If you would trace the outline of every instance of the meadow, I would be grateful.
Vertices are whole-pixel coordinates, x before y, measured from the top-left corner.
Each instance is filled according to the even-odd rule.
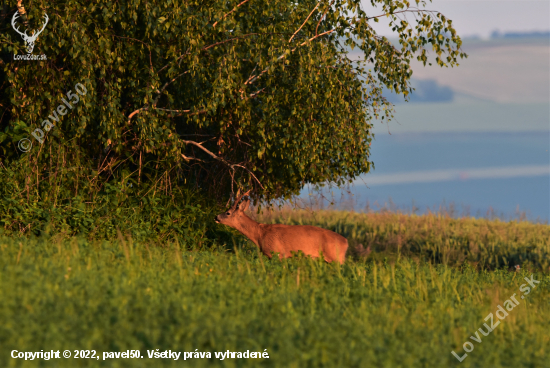
[[[386,213],[314,212],[282,210],[257,215],[262,221],[313,224],[335,230],[348,237],[352,251],[344,265],[330,264],[300,256],[282,261],[261,256],[256,248],[244,238],[236,236],[230,244],[217,244],[207,247],[184,247],[177,241],[153,242],[135,241],[123,233],[111,241],[48,235],[32,238],[0,237],[0,367],[137,367],[202,366],[335,367],[542,367],[549,361],[550,323],[549,271],[550,229],[548,225],[475,219],[456,219],[434,214],[421,216]],[[144,359],[63,359],[26,361],[9,357],[13,349],[20,351],[95,350],[97,354],[139,349]],[[514,294],[521,295],[519,288],[531,274],[541,283],[515,307],[493,332],[476,343],[469,337],[485,323],[484,319]],[[211,352],[212,359],[148,359],[147,350],[155,350],[185,352]],[[269,353],[269,359],[215,359],[214,352],[256,351]],[[464,354],[462,344],[469,340],[475,348],[461,363],[450,353]],[[510,264],[521,264],[520,272],[508,272]]]

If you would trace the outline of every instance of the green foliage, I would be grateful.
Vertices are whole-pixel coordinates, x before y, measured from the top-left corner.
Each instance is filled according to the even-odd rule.
[[[215,203],[199,191],[182,185],[172,187],[167,176],[162,176],[150,186],[145,186],[137,182],[115,176],[114,180],[103,182],[97,181],[97,174],[73,158],[74,167],[67,167],[64,161],[71,151],[62,146],[57,146],[54,155],[45,155],[50,161],[41,181],[33,183],[25,177],[21,178],[20,172],[34,172],[32,163],[22,160],[4,170],[0,172],[0,233],[10,234],[25,233],[39,235],[62,233],[66,235],[81,235],[96,239],[107,239],[115,237],[119,230],[130,235],[136,239],[146,239],[150,241],[177,238],[181,242],[193,247],[200,247],[210,244],[211,240],[226,237],[228,233],[224,229],[214,226],[213,218],[218,211]]]
[[[462,343],[470,340],[476,347],[460,365],[466,367],[543,367],[548,361],[548,331],[550,327],[549,272],[533,274],[540,283],[500,324],[497,329],[477,343],[468,339],[484,322],[484,318],[518,290],[528,273],[473,271],[470,267],[463,270],[401,258],[394,263],[355,262],[348,260],[343,266],[300,258],[281,261],[259,258],[256,249],[237,244],[235,253],[228,253],[221,247],[208,251],[187,251],[175,243],[162,243],[157,246],[121,238],[117,241],[105,242],[71,238],[63,240],[58,237],[34,239],[0,238],[0,347],[0,366],[113,367],[218,366],[319,367],[448,367],[459,364],[450,351],[462,354]],[[140,349],[144,359],[98,361],[85,359],[60,359],[48,362],[12,360],[8,354],[15,349],[20,351],[77,350],[90,349],[100,353]],[[240,359],[194,359],[183,362],[166,359],[148,359],[146,349],[165,351],[268,351],[270,358],[261,361]],[[434,236],[445,234],[433,227]]]
[[[407,0],[372,1],[389,20],[401,43],[398,47],[376,34],[370,25],[380,16],[369,16],[361,9],[359,0],[255,1],[160,1],[90,2],[79,0],[52,2],[41,0],[25,3],[31,28],[39,28],[45,11],[51,20],[35,45],[35,53],[47,55],[47,61],[13,61],[13,54],[25,53],[20,36],[11,29],[10,20],[15,8],[4,14],[0,43],[2,55],[0,81],[0,150],[2,169],[13,166],[19,161],[31,162],[31,171],[19,174],[37,192],[36,201],[47,195],[38,183],[46,177],[53,147],[70,145],[69,166],[80,156],[82,170],[96,173],[96,182],[132,180],[149,187],[164,174],[174,182],[182,178],[217,198],[227,198],[236,186],[255,186],[257,196],[267,200],[296,193],[307,183],[341,183],[369,170],[370,120],[373,116],[391,116],[391,105],[381,95],[382,86],[406,95],[410,90],[410,59],[416,56],[427,62],[427,47],[432,47],[439,65],[457,65],[461,42],[449,20],[440,14],[411,6]],[[43,146],[36,142],[29,152],[21,155],[15,148],[18,141],[44,125],[45,121],[78,82],[89,91],[48,133]],[[364,62],[353,61],[348,54],[349,47],[362,50]],[[81,197],[93,197],[97,192],[81,193],[68,183],[61,183]],[[417,15],[418,23],[406,23],[404,16]],[[146,166],[155,162],[155,169]]]

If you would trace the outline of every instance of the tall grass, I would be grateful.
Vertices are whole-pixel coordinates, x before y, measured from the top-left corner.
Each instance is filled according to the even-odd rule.
[[[285,208],[277,211],[265,212],[255,217],[258,221],[267,223],[308,224],[330,229],[348,238],[352,249],[360,244],[372,251],[370,257],[377,258],[377,252],[384,257],[393,258],[400,256],[407,256],[432,262],[454,266],[469,263],[475,268],[492,270],[502,268],[511,268],[517,265],[534,270],[550,271],[550,226],[522,221],[504,222],[500,220],[465,218],[458,219],[440,214],[414,215],[387,212],[375,213],[359,213],[339,211],[295,211]]]
[[[339,367],[449,367],[459,365],[450,351],[462,352],[462,345],[483,323],[484,318],[518,290],[528,272],[476,271],[467,265],[461,269],[400,257],[393,262],[348,261],[342,266],[300,257],[281,261],[267,259],[246,241],[236,240],[231,252],[221,245],[205,250],[192,251],[177,243],[152,244],[121,236],[115,241],[92,241],[76,238],[0,238],[0,367],[127,367],[202,366]],[[516,307],[494,332],[483,339],[459,366],[467,367],[541,367],[549,361],[550,302],[548,273],[535,272],[534,277],[541,284]],[[87,360],[70,358],[45,361],[27,361],[10,358],[13,349],[20,351],[61,350],[95,350],[98,354],[139,349],[144,359]],[[195,359],[184,362],[165,359],[148,359],[146,349],[158,349],[162,351],[234,351],[268,351],[270,359]],[[432,227],[433,237],[445,238],[451,233],[452,225],[443,228]],[[387,234],[388,238],[404,226],[398,220]]]

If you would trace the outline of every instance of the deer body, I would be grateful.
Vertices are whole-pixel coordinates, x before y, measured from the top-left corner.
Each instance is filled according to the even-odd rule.
[[[242,197],[237,200],[232,208],[225,213],[215,217],[216,222],[221,223],[234,228],[250,239],[253,243],[257,245],[264,254],[271,258],[273,253],[279,253],[280,258],[292,257],[292,252],[302,251],[306,255],[316,258],[322,253],[325,261],[330,262],[337,261],[343,264],[348,246],[347,239],[340,235],[332,231],[313,226],[301,225],[265,224],[261,224],[248,217],[244,212],[248,207],[249,203],[248,199],[244,201],[239,206],[238,202]]]

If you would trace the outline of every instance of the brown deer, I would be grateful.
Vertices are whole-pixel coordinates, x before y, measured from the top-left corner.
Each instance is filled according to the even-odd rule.
[[[326,262],[338,261],[343,264],[348,246],[347,239],[336,233],[319,227],[302,225],[261,224],[248,217],[245,213],[250,203],[249,190],[237,199],[233,205],[227,212],[215,216],[215,222],[235,228],[253,242],[267,256],[271,258],[273,253],[279,253],[280,258],[292,257],[291,252],[301,251],[306,255],[316,258],[322,253]],[[239,203],[245,195],[246,199]]]

